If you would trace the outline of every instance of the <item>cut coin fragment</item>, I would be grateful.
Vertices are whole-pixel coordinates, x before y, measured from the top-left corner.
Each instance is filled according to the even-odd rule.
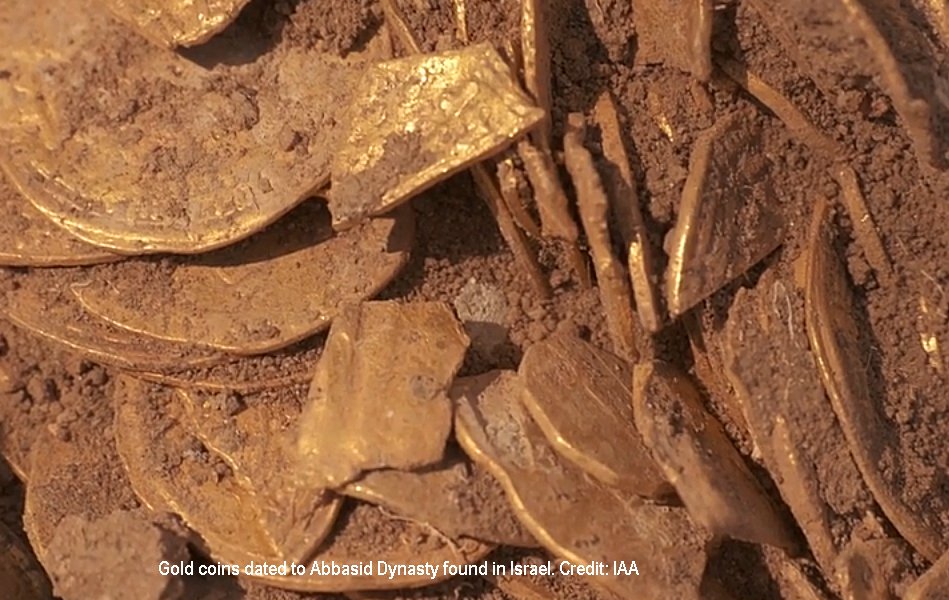
[[[297,449],[301,480],[316,489],[335,488],[348,483],[365,471],[383,468],[413,469],[437,463],[442,459],[451,428],[452,406],[447,391],[465,356],[469,340],[447,305],[440,303],[365,302],[346,306],[335,320],[310,388],[310,396],[300,422]]]
[[[768,134],[760,116],[751,109],[742,109],[723,118],[698,138],[693,149],[677,222],[669,238],[670,259],[666,280],[666,291],[670,313],[674,316],[680,315],[761,260],[782,243],[784,234],[784,219],[780,211],[778,183],[771,161],[763,150]]]
[[[35,269],[13,275],[5,295],[0,295],[0,311],[14,324],[57,344],[102,363],[126,369],[153,371],[174,370],[223,362],[227,358],[219,352],[166,341],[120,329],[84,310],[69,289],[69,284],[76,281],[78,271],[59,269]]]
[[[650,454],[634,424],[631,391],[632,371],[625,361],[571,334],[558,332],[543,341],[530,346],[524,354],[518,373],[524,392],[520,399],[553,448],[568,460],[606,484],[643,497],[654,498],[666,495],[672,491]]]
[[[230,468],[234,477],[261,511],[260,523],[284,558],[295,561],[305,561],[328,534],[342,502],[332,493],[312,493],[311,510],[304,515],[291,515],[283,502],[285,475],[292,466],[292,441],[290,436],[305,404],[306,386],[274,390],[242,397],[225,394],[211,394],[178,390],[177,394],[189,418],[189,428],[205,447],[219,456]]]
[[[636,424],[646,444],[694,519],[714,533],[754,543],[766,544],[794,551],[796,547],[792,533],[719,424],[704,408],[699,392],[685,376],[666,363],[654,362],[637,365],[633,377],[634,384],[633,401]]]
[[[112,14],[130,25],[142,35],[154,43],[167,48],[194,46],[205,42],[224,29],[237,17],[241,10],[250,0],[208,0],[198,3],[187,0],[175,0],[171,2],[152,0],[100,0]]]
[[[209,48],[196,49],[192,59],[142,42],[132,31],[101,13],[70,2],[49,11],[36,3],[17,3],[0,15],[0,37],[10,46],[2,68],[11,76],[0,79],[0,108],[15,118],[0,124],[8,143],[2,161],[17,187],[37,208],[74,235],[93,244],[122,253],[199,253],[233,243],[269,225],[328,182],[332,149],[338,145],[337,113],[349,103],[353,80],[368,62],[389,56],[386,42],[381,34],[369,41],[364,52],[351,54],[345,59],[293,44],[278,28],[263,34],[259,22],[236,23],[226,36]],[[88,80],[96,80],[98,94],[88,94]],[[269,51],[253,56],[254,47],[273,45]]]
[[[52,600],[50,582],[28,547],[11,531],[4,524],[0,523],[0,587],[4,592],[4,596],[11,600]]]
[[[435,184],[501,151],[542,119],[544,115],[519,88],[508,66],[490,44],[477,44],[461,50],[413,56],[376,64],[369,68],[356,90],[356,97],[368,99],[350,106],[348,138],[337,147],[333,162],[330,204],[334,227],[347,228],[367,216],[386,212]]]
[[[0,266],[29,266],[44,267],[92,264],[117,260],[118,256],[86,243],[74,237],[58,226],[37,210],[26,198],[21,196],[11,183],[0,172]]]
[[[653,598],[668,597],[698,599],[700,583],[704,572],[709,535],[693,524],[684,509],[646,504],[635,497],[603,485],[588,477],[582,470],[561,460],[517,400],[525,390],[514,372],[493,372],[459,381],[455,429],[459,442],[472,459],[486,468],[499,480],[518,516],[531,533],[554,555],[576,564],[635,560],[637,569],[649,577],[622,576],[615,571],[600,572],[594,580],[624,598]]]
[[[455,456],[438,465],[418,471],[404,471],[392,469],[372,471],[341,489],[341,493],[385,508],[416,523],[429,526],[452,539],[467,537],[491,543],[521,547],[537,547],[537,542],[523,527],[514,515],[506,501],[503,491],[495,479],[480,467],[471,465],[464,458]]]
[[[924,556],[931,560],[937,560],[949,545],[949,533],[939,525],[946,515],[934,514],[937,503],[929,502],[924,495],[911,502],[903,495],[900,483],[891,479],[897,473],[903,473],[904,466],[886,470],[881,466],[887,461],[903,461],[886,419],[871,391],[862,354],[861,336],[856,316],[857,309],[845,266],[835,251],[835,236],[828,202],[821,197],[816,204],[811,228],[806,262],[805,311],[808,337],[819,367],[823,383],[850,447],[856,463],[875,498],[896,529]]]
[[[381,290],[405,266],[414,238],[414,214],[406,209],[364,223],[358,228],[335,236],[324,207],[317,203],[304,205],[276,224],[241,243],[199,257],[131,260],[91,271],[71,287],[85,309],[116,325],[149,336],[240,354],[259,354],[282,348],[328,327],[342,303],[366,299]]]

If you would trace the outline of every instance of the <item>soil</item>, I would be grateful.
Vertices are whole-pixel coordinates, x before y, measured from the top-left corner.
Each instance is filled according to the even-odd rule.
[[[794,104],[839,153],[828,157],[818,140],[794,128],[720,69],[703,85],[686,72],[687,56],[662,61],[667,41],[644,30],[658,19],[638,18],[633,0],[551,0],[554,154],[566,182],[559,142],[569,113],[590,113],[604,90],[614,95],[658,274],[666,268],[665,240],[677,221],[694,145],[701,134],[737,111],[753,111],[770,144],[767,158],[786,175],[775,182],[786,229],[782,247],[651,339],[639,330],[635,341],[641,356],[669,361],[694,376],[712,413],[787,520],[798,519],[811,501],[828,524],[824,546],[801,534],[813,546],[790,558],[747,543],[726,542],[710,555],[706,576],[736,597],[775,600],[795,597],[788,568],[830,597],[841,592],[826,565],[853,540],[872,545],[897,535],[862,479],[828,404],[792,412],[786,442],[796,447],[816,439],[807,454],[819,486],[805,499],[786,496],[772,444],[779,437],[765,426],[784,410],[779,402],[760,415],[745,415],[732,380],[725,377],[730,339],[745,331],[744,364],[757,386],[747,392],[765,398],[779,392],[774,381],[786,378],[805,394],[823,402],[811,359],[779,360],[782,352],[806,352],[806,343],[760,334],[746,303],[750,295],[766,304],[776,280],[787,286],[787,322],[804,336],[798,267],[807,245],[809,215],[818,196],[836,203],[837,252],[846,262],[860,333],[860,362],[870,381],[869,409],[879,413],[888,432],[884,457],[877,467],[907,505],[918,507],[949,549],[949,274],[949,174],[920,154],[920,144],[865,47],[841,55],[839,32],[815,27],[810,18],[774,18],[765,0],[721,4],[715,12],[714,56],[739,63]],[[273,354],[243,358],[134,334],[86,314],[67,287],[93,271],[74,268],[0,271],[4,315],[0,329],[0,521],[31,542],[66,598],[91,593],[102,581],[82,580],[92,567],[70,568],[71,585],[57,575],[63,557],[75,555],[77,539],[96,539],[111,547],[115,519],[135,518],[124,554],[101,562],[131,568],[135,551],[151,558],[167,550],[162,531],[187,532],[163,521],[159,527],[133,490],[115,448],[113,422],[114,380],[123,369],[150,380],[221,395],[225,412],[229,399],[282,385],[307,383],[322,352],[323,334]],[[62,103],[64,136],[73,136],[76,123],[109,132],[108,163],[126,143],[141,149],[141,167],[133,179],[156,176],[169,189],[165,226],[184,223],[186,183],[191,176],[207,191],[233,185],[213,175],[240,151],[236,146],[194,155],[195,138],[215,138],[207,127],[168,148],[146,146],[141,137],[192,127],[174,112],[213,97],[219,130],[241,141],[266,117],[258,105],[291,75],[294,91],[312,85],[313,75],[279,71],[273,57],[325,52],[340,57],[360,52],[383,27],[381,1],[253,0],[233,25],[206,44],[179,51],[172,62],[220,74],[194,94],[175,99],[172,83],[134,76],[128,93],[84,96],[88,86],[114,92],[121,78],[158,60],[138,35],[111,23],[82,62],[86,80],[54,68],[49,74],[53,102]],[[411,200],[416,238],[409,262],[377,298],[399,302],[442,301],[455,308],[473,342],[458,376],[517,369],[526,349],[567,327],[602,349],[612,347],[598,291],[581,284],[558,243],[531,239],[554,294],[539,298],[508,249],[470,176],[463,172]],[[294,200],[271,209],[273,220],[320,182],[331,155],[312,132],[336,125],[335,107],[348,97],[348,81],[318,81],[339,96],[323,112],[297,107],[303,116],[267,128],[267,156],[315,163],[307,172],[287,175]],[[461,578],[416,591],[356,594],[354,598],[603,598],[583,580],[557,577],[541,580]],[[168,482],[175,476],[195,489],[236,479],[228,465],[189,434],[179,433],[169,454],[150,456]],[[434,548],[442,542],[418,527],[403,527],[366,504],[347,499],[340,522],[356,524],[345,551],[373,556],[409,533]],[[460,47],[452,0],[394,0],[426,52]],[[468,0],[467,40],[494,42],[510,57],[520,6],[513,0]],[[343,596],[302,594],[244,579],[194,577],[184,582],[193,597],[268,600]],[[919,54],[912,76],[927,78],[916,92],[939,98],[949,55],[937,33],[919,34],[938,53],[911,43],[898,52]],[[853,167],[885,254],[883,263],[845,203],[834,174],[840,165]],[[896,597],[936,559],[901,544],[885,563],[889,584]],[[488,559],[527,562],[548,560],[544,551],[500,547]],[[150,400],[151,431],[172,431],[165,402]],[[157,300],[143,285],[129,291],[131,304],[146,307]],[[83,155],[75,168],[97,172],[114,168]],[[188,558],[207,560],[202,541],[189,538]],[[142,270],[152,290],[167,280],[165,272]],[[595,129],[585,142],[596,158],[602,154]],[[24,528],[24,493],[28,482],[33,506]],[[885,23],[880,3],[867,2],[872,19]],[[883,33],[892,40],[906,34],[894,26]],[[56,530],[77,532],[71,539],[57,539]],[[0,83],[11,75],[0,63]]]

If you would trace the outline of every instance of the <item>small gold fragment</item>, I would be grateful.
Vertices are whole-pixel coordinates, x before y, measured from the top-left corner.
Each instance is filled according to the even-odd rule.
[[[648,332],[655,333],[661,328],[662,320],[655,282],[656,278],[652,249],[649,245],[645,223],[641,211],[636,181],[631,171],[631,162],[621,134],[622,130],[616,105],[612,95],[607,91],[602,94],[594,107],[593,118],[600,130],[604,161],[607,165],[607,171],[604,177],[614,218],[620,235],[628,253],[627,264],[639,319]]]
[[[120,327],[157,338],[244,355],[260,354],[283,348],[327,328],[342,303],[370,298],[389,283],[407,262],[414,239],[414,212],[405,209],[367,222],[352,230],[336,235],[330,224],[330,217],[323,206],[313,203],[304,205],[283,220],[239,244],[193,258],[129,261],[111,267],[106,277],[93,270],[71,288],[85,309]]]
[[[940,330],[940,324],[946,322],[946,312],[949,306],[941,311],[936,308],[936,303],[921,295],[919,299],[919,314],[917,318],[917,328],[923,349],[928,356],[929,362],[933,369],[940,374],[944,374],[946,368],[939,339],[936,332]]]
[[[753,109],[742,109],[723,118],[698,138],[693,149],[677,222],[671,234],[670,260],[666,278],[666,292],[670,313],[677,317],[743,273],[778,247],[784,239],[784,219],[776,202],[780,190],[775,190],[776,180],[771,162],[761,150],[764,140],[764,128]]]
[[[826,199],[818,198],[812,219],[807,257],[805,297],[806,325],[811,348],[816,358],[824,385],[848,442],[856,463],[879,505],[898,531],[924,556],[934,561],[946,550],[947,542],[946,533],[938,527],[939,517],[924,496],[909,504],[896,482],[888,480],[881,468],[885,455],[900,457],[900,452],[887,450],[895,443],[885,417],[871,391],[864,363],[855,303],[845,266],[835,252],[833,224]]]
[[[843,201],[851,218],[856,237],[870,264],[881,275],[891,275],[893,271],[892,263],[884,247],[877,227],[870,213],[865,201],[856,172],[850,166],[839,166],[834,173],[835,180],[841,186]]]
[[[437,466],[414,472],[389,469],[370,472],[339,490],[345,495],[378,505],[414,522],[429,526],[452,539],[467,537],[490,543],[522,547],[537,547],[537,541],[524,529],[511,510],[497,481],[480,467],[473,467],[462,457],[454,457]]]
[[[649,598],[670,597],[697,600],[710,536],[691,522],[684,509],[643,503],[636,497],[605,486],[590,478],[581,469],[562,461],[516,399],[524,393],[516,373],[496,371],[459,381],[455,389],[458,393],[455,432],[462,447],[474,461],[484,466],[499,480],[518,516],[531,533],[555,556],[574,563],[629,561],[634,555],[639,572],[650,572],[649,578],[618,575],[609,570],[592,580],[624,598]]]
[[[532,139],[537,146],[548,153],[551,146],[551,119],[550,115],[552,106],[551,75],[551,52],[549,36],[549,3],[545,0],[521,0],[521,33],[520,37],[525,86],[538,105],[544,112],[544,117],[531,135]]]
[[[351,104],[348,116],[348,135],[334,155],[329,205],[336,229],[350,227],[366,217],[386,212],[439,182],[501,151],[538,122],[544,115],[519,88],[508,66],[490,44],[478,44],[464,49],[409,57],[377,63],[369,68],[357,86],[356,95],[368,101]]]
[[[796,547],[791,530],[779,515],[765,492],[730,441],[721,425],[705,409],[698,391],[687,377],[666,363],[654,362],[637,365],[633,375],[634,386],[633,401],[636,425],[652,455],[676,490],[694,520],[714,533],[753,543],[766,544],[794,551]]]
[[[906,590],[903,600],[939,600],[943,598],[949,598],[949,550]]]
[[[521,398],[528,412],[543,432],[550,444],[563,456],[604,483],[642,497],[655,498],[667,495],[671,489],[652,459],[633,423],[632,392],[630,388],[632,372],[628,363],[571,334],[558,331],[545,340],[529,347],[524,355],[518,371],[524,392]]]
[[[154,43],[167,48],[194,46],[206,42],[236,19],[242,9],[251,0],[207,0],[200,2],[181,0],[98,0],[118,18],[126,22],[142,35]]]
[[[79,240],[55,224],[30,204],[0,172],[0,265],[41,267],[85,265],[119,260],[119,256],[108,252]]]
[[[221,394],[213,395],[177,390],[178,398],[188,416],[189,430],[210,450],[218,455],[231,469],[233,476],[261,511],[260,524],[272,540],[281,556],[288,560],[300,562],[306,560],[328,535],[341,506],[341,500],[332,493],[310,492],[312,509],[304,515],[293,514],[283,501],[287,494],[286,474],[292,467],[292,440],[290,436],[301,414],[306,391],[305,387],[271,391],[242,398],[238,407],[228,408],[228,402],[237,403],[238,399]]]
[[[451,431],[452,405],[446,392],[463,360],[469,341],[449,307],[441,303],[418,303],[404,304],[392,301],[364,303],[343,308],[333,325],[310,387],[310,396],[300,422],[296,448],[300,481],[312,489],[335,489],[353,480],[365,471],[383,468],[413,469],[437,463],[442,459],[446,441]]]
[[[526,210],[519,191],[515,168],[512,157],[509,155],[497,162],[497,178],[499,182],[501,195],[516,224],[529,235],[536,239],[541,237],[540,227]]]
[[[454,14],[456,30],[456,39],[463,44],[467,45],[469,42],[467,10],[467,0],[453,0]]]
[[[50,583],[42,568],[37,562],[32,553],[20,539],[2,523],[0,523],[0,587],[4,592],[4,597],[13,600],[53,600]]]
[[[602,302],[615,353],[627,360],[634,362],[639,359],[634,337],[634,322],[629,278],[622,264],[613,253],[608,219],[610,202],[604,190],[591,153],[584,147],[585,129],[584,117],[580,114],[574,113],[569,116],[564,139],[564,152],[566,165],[576,190],[580,215],[592,256]]]

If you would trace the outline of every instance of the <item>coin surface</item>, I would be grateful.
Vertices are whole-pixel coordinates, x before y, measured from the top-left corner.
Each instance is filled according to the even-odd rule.
[[[299,479],[316,489],[335,488],[346,484],[368,470],[384,468],[413,469],[437,463],[443,458],[446,443],[452,427],[452,404],[447,392],[465,356],[470,341],[449,307],[439,302],[402,303],[386,301],[352,304],[345,307],[334,322],[311,384],[308,403],[300,420],[297,446]]]
[[[283,348],[328,327],[342,303],[365,299],[377,293],[405,266],[414,238],[414,214],[407,209],[365,222],[353,230],[334,235],[324,206],[315,202],[305,204],[274,225],[240,243],[197,257],[129,260],[86,272],[71,288],[85,309],[119,327],[158,338],[242,355],[263,353]]]
[[[676,224],[668,239],[670,260],[666,275],[666,289],[669,311],[674,316],[681,314],[750,268],[782,243],[785,223],[780,210],[781,178],[762,146],[766,146],[773,132],[753,109],[745,108],[720,119],[714,126],[701,134],[694,145]]]
[[[0,125],[7,143],[2,161],[20,191],[41,211],[76,236],[101,247],[124,253],[199,253],[233,243],[270,224],[328,182],[331,156],[339,133],[336,116],[350,101],[354,77],[372,60],[388,57],[388,40],[381,34],[368,41],[363,51],[340,58],[292,40],[292,19],[282,28],[267,28],[268,19],[288,19],[275,13],[235,23],[226,35],[186,57],[142,42],[134,32],[100,12],[69,3],[50,11],[32,3],[17,3],[0,15],[0,34],[10,47],[1,67],[11,75],[0,80],[0,106],[10,117]],[[99,94],[88,94],[88,83],[94,77]]]
[[[706,548],[711,536],[692,523],[684,509],[644,503],[635,496],[604,485],[587,476],[582,470],[560,459],[517,399],[524,391],[516,372],[496,371],[458,381],[457,386],[456,436],[465,452],[494,475],[504,488],[517,515],[529,531],[554,555],[577,564],[636,560],[636,567],[651,574],[648,578],[624,575],[611,570],[592,579],[622,597],[669,597],[697,599],[706,561]]]
[[[164,47],[193,46],[203,43],[225,28],[236,19],[241,10],[251,0],[208,0],[198,3],[188,0],[176,0],[171,2],[152,0],[100,0],[116,17],[126,22],[151,41]]]
[[[513,73],[491,44],[477,44],[464,49],[413,56],[377,63],[368,69],[355,90],[355,97],[367,100],[353,103],[346,117],[347,137],[337,147],[333,158],[332,183],[329,195],[334,228],[347,228],[367,216],[386,212],[439,182],[501,151],[543,118],[544,114],[518,86]]]
[[[36,209],[0,172],[0,266],[65,266],[100,263],[118,259],[119,257],[75,238]]]
[[[634,424],[632,402],[632,370],[627,362],[569,333],[557,332],[545,340],[529,347],[524,355],[518,371],[524,392],[520,399],[553,448],[568,460],[606,484],[643,497],[655,497],[669,494],[672,490],[651,456]]]

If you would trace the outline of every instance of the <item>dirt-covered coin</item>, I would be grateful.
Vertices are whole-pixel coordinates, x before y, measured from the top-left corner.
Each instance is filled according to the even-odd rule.
[[[0,264],[7,266],[39,266],[44,267],[92,264],[116,260],[118,256],[81,241],[54,223],[37,209],[0,173]]]
[[[468,537],[491,543],[522,547],[535,547],[539,544],[523,527],[514,515],[498,482],[481,467],[472,465],[462,456],[453,456],[441,464],[418,471],[406,471],[391,469],[372,471],[341,489],[340,493],[384,507],[398,515],[420,524],[427,525],[453,539]]]
[[[758,262],[782,243],[785,225],[781,209],[782,178],[767,151],[761,149],[770,145],[774,130],[753,108],[744,108],[720,119],[713,127],[702,133],[694,145],[677,221],[666,242],[670,257],[666,277],[666,292],[670,314],[680,315]]]
[[[669,597],[698,599],[710,535],[692,522],[684,509],[644,503],[635,496],[604,485],[588,476],[579,468],[558,458],[556,452],[516,399],[525,391],[517,374],[509,371],[496,371],[459,381],[455,430],[459,442],[472,459],[486,468],[499,480],[518,516],[530,532],[555,555],[576,565],[599,561],[614,567],[594,575],[599,583],[622,597]],[[636,568],[650,577],[637,577],[615,571],[614,561],[623,561],[628,569],[630,560],[635,560]]]
[[[407,209],[365,222],[355,229],[334,235],[324,204],[306,203],[274,225],[241,243],[196,257],[129,260],[89,271],[71,287],[85,309],[114,324],[141,334],[237,354],[259,354],[283,348],[328,327],[342,303],[363,300],[379,292],[406,264],[414,237],[414,214]]]
[[[461,50],[419,55],[378,63],[369,68],[355,90],[355,97],[366,100],[353,103],[347,116],[348,137],[337,146],[333,161],[330,203],[334,226],[340,229],[351,226],[366,216],[384,213],[437,183],[501,151],[542,119],[544,115],[518,86],[514,75],[494,47],[488,44],[477,44]]]
[[[925,573],[907,589],[904,600],[937,600],[941,598],[949,597],[949,551],[931,566],[929,570]]]
[[[98,0],[118,18],[126,22],[142,35],[154,43],[168,48],[193,46],[204,43],[225,28],[236,19],[241,10],[251,0],[208,0],[198,3],[188,0],[159,1],[155,0]]]
[[[640,496],[652,498],[669,494],[672,490],[659,468],[654,462],[634,424],[632,402],[632,369],[624,360],[569,333],[558,332],[543,341],[533,345],[526,351],[518,371],[524,390],[521,400],[554,449],[577,466],[606,484]]]
[[[0,108],[7,117],[0,123],[7,144],[2,157],[10,177],[38,209],[80,238],[101,247],[132,254],[163,252],[197,253],[234,243],[276,220],[328,182],[331,156],[340,135],[337,114],[353,102],[353,79],[371,62],[389,56],[389,41],[381,34],[368,39],[363,50],[343,58],[315,49],[293,30],[304,25],[271,4],[243,14],[224,35],[184,56],[143,42],[135,32],[107,15],[69,2],[52,11],[34,3],[17,3],[0,14],[0,36],[11,51],[4,54],[0,67],[7,76],[0,79]],[[98,93],[88,93],[92,80]]]
[[[704,408],[699,391],[687,377],[669,364],[656,361],[637,365],[634,372],[633,401],[636,425],[652,455],[676,490],[695,521],[717,534],[756,543],[768,544],[794,551],[797,545],[793,533],[729,439],[722,426]]]
[[[79,269],[34,269],[26,272],[18,272],[0,282],[0,287],[5,293],[0,296],[0,312],[12,323],[60,346],[102,363],[132,370],[161,371],[209,365],[226,361],[227,357],[220,352],[159,339],[117,327],[87,312],[78,301],[70,288],[84,273]]]
[[[939,492],[937,488],[917,497],[906,496],[898,476],[906,467],[900,445],[877,398],[871,390],[868,374],[862,357],[867,340],[861,335],[854,295],[845,265],[837,254],[835,243],[836,234],[829,203],[821,197],[816,204],[811,225],[805,272],[805,316],[808,338],[816,359],[823,383],[856,463],[879,505],[896,528],[919,552],[930,560],[936,561],[949,545],[949,530],[942,526],[948,516],[938,508],[946,504],[930,498]]]
[[[465,356],[469,340],[449,307],[437,302],[402,303],[387,301],[353,304],[344,308],[334,322],[311,384],[308,403],[300,420],[297,444],[299,479],[317,489],[339,487],[353,480],[365,471],[383,468],[413,469],[437,463],[442,460],[452,424],[452,404],[447,392]]]

